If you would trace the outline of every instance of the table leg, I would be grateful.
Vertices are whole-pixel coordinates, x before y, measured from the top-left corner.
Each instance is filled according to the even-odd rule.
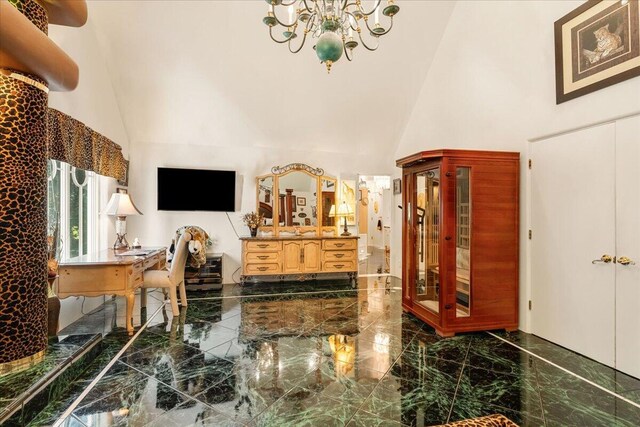
[[[141,307],[144,308],[146,307],[147,303],[147,293],[146,288],[140,288],[140,293]]]
[[[126,328],[129,335],[133,335],[133,330],[132,319],[133,311],[135,300],[135,296],[134,292],[131,292],[126,295]]]

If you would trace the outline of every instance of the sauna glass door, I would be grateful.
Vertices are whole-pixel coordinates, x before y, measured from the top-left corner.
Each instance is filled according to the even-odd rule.
[[[415,247],[416,267],[415,276],[415,294],[414,301],[435,313],[439,312],[441,288],[440,284],[439,245],[439,237],[441,224],[440,215],[441,210],[440,189],[440,167],[415,174],[416,180],[414,199],[415,207],[414,211]]]
[[[471,295],[472,290],[471,275],[471,223],[472,215],[470,174],[471,168],[467,167],[457,167],[456,170],[456,317],[466,317],[470,316],[471,308]]]

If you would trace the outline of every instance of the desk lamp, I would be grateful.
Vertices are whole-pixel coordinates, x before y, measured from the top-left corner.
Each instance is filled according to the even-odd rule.
[[[118,189],[117,192],[112,195],[103,213],[108,215],[117,217],[115,226],[116,230],[116,240],[113,246],[113,250],[124,249],[128,249],[129,245],[126,239],[126,216],[131,215],[142,215],[142,214],[133,203],[129,195],[124,189]]]

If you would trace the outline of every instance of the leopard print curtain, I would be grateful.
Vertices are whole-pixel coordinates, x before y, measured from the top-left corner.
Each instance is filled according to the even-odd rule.
[[[120,146],[72,117],[50,107],[47,113],[47,138],[48,142],[47,151],[48,158],[65,162],[78,168],[95,172],[100,175],[110,176],[126,183],[127,169],[127,163],[122,154]]]

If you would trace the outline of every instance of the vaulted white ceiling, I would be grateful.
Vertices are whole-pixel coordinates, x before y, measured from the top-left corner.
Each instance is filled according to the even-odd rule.
[[[298,148],[336,152],[392,151],[400,138],[439,44],[455,2],[397,0],[401,10],[395,19],[393,30],[381,40],[378,52],[366,52],[361,46],[356,50],[354,62],[348,63],[344,57],[335,64],[330,75],[317,59],[310,43],[297,55],[290,54],[285,45],[278,45],[269,39],[267,27],[261,22],[268,6],[264,0],[246,1],[89,1],[89,14],[106,62],[131,145],[142,142]]]

